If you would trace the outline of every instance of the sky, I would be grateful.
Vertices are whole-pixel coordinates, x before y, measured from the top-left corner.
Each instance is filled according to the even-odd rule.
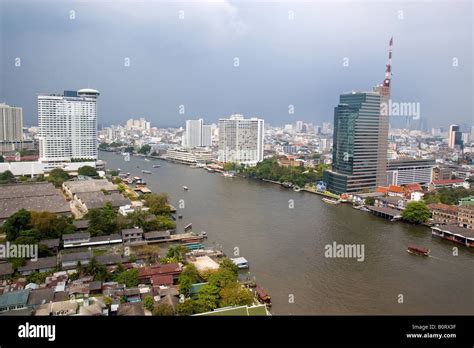
[[[317,124],[332,121],[339,94],[354,90],[371,90],[374,85],[383,82],[390,37],[394,40],[392,68],[392,101],[419,103],[421,114],[430,127],[446,126],[452,123],[473,124],[473,21],[473,5],[471,0],[427,1],[234,1],[219,0],[208,1],[34,0],[0,0],[0,102],[23,107],[24,124],[37,125],[36,98],[39,93],[56,93],[90,87],[99,90],[99,124],[106,125],[123,123],[130,118],[146,117],[154,126],[163,127],[184,125],[186,119],[203,118],[207,124],[235,113],[262,118],[271,125],[282,125],[300,120]]]

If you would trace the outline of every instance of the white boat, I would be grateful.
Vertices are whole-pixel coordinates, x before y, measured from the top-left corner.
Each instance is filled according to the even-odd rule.
[[[148,162],[149,162],[151,161],[147,158],[143,159]]]
[[[326,198],[322,198],[322,202],[323,200],[325,203],[332,204],[336,204],[334,205],[340,204],[340,201],[335,199]]]
[[[302,191],[300,190],[302,189],[298,186],[294,186],[293,189],[293,191],[298,192]]]
[[[235,177],[235,173],[229,172],[224,172],[223,175],[225,177]]]
[[[183,189],[187,191],[188,190],[190,189],[186,186],[183,186]]]
[[[142,173],[148,174],[152,174],[152,172],[148,170],[142,170]]]

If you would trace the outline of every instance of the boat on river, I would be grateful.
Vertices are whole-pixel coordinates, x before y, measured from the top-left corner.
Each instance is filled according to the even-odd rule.
[[[142,173],[147,174],[152,174],[152,172],[148,170],[142,170]]]
[[[422,256],[429,256],[430,252],[430,249],[428,248],[421,247],[414,245],[409,245],[407,248],[407,252],[408,252],[415,255]]]
[[[189,189],[187,186],[183,186],[183,189],[186,191],[190,190]]]
[[[323,197],[325,198],[322,198],[322,201],[326,202],[325,203],[337,205],[341,203],[340,202],[339,200]]]
[[[267,294],[265,290],[259,286],[256,286],[256,294],[259,301],[267,305],[267,306],[271,306],[271,297]]]

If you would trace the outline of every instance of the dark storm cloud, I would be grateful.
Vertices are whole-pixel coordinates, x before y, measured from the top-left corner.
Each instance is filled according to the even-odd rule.
[[[455,122],[472,123],[472,73],[472,4],[468,1],[426,2],[374,2],[370,1],[304,2],[229,2],[224,0],[195,2],[142,1],[1,1],[1,101],[24,107],[25,123],[36,124],[36,93],[52,93],[89,86],[100,90],[99,122],[105,124],[119,123],[131,117],[147,117],[156,126],[182,125],[186,118],[203,117],[208,123],[235,112],[262,117],[272,124],[282,124],[302,120],[315,123],[332,120],[333,109],[341,92],[352,90],[367,90],[383,80],[389,38],[394,35],[393,82],[392,96],[395,101],[420,102],[422,115],[434,126]],[[295,105],[295,115],[288,115],[289,104]],[[178,113],[179,105],[185,105],[185,116]],[[15,57],[21,57],[21,67],[15,67]],[[343,67],[343,58],[349,58],[349,67]],[[130,67],[123,66],[126,58],[130,58]],[[75,11],[75,20],[70,19],[70,11]],[[237,56],[240,66],[232,66]],[[460,64],[453,68],[454,57]],[[184,19],[179,19],[180,11],[184,11]]]

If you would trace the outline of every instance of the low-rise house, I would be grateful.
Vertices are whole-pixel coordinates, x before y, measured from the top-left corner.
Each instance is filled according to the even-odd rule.
[[[399,210],[404,210],[406,201],[402,197],[396,196],[389,196],[387,197],[379,197],[375,198],[375,202],[374,205],[375,207],[388,208]]]
[[[89,293],[92,294],[101,294],[102,292],[102,282],[100,281],[93,281],[89,283]]]
[[[79,232],[77,233],[65,234],[62,236],[64,248],[79,246],[82,246],[83,243],[85,243],[89,242],[90,238],[90,233],[88,232]]]
[[[3,262],[1,263],[0,264],[0,279],[2,280],[7,279],[13,275],[14,271],[11,263],[9,262]]]
[[[173,278],[173,280],[177,280],[179,276],[182,271],[182,265],[179,263],[171,263],[169,264],[159,264],[147,267],[139,268],[139,279],[141,283],[150,284],[152,276],[161,275],[171,275]]]
[[[433,222],[437,224],[454,224],[458,222],[458,214],[459,208],[456,206],[439,203],[433,203],[428,205],[428,207],[432,215]]]
[[[173,280],[173,276],[169,274],[165,275],[155,275],[151,277],[151,285],[152,283],[153,287],[160,286],[166,286],[173,285],[174,281]]]
[[[95,256],[96,261],[100,264],[106,266],[117,265],[121,263],[125,262],[129,259],[118,254],[105,254],[101,255]]]
[[[54,253],[57,253],[59,250],[60,243],[60,239],[58,238],[54,239],[48,239],[42,240],[38,243],[44,245],[48,248],[48,249]]]
[[[24,290],[11,291],[4,293],[0,296],[0,312],[10,311],[15,310],[23,309],[28,307],[28,298],[31,290],[27,289]]]
[[[122,240],[124,244],[128,244],[136,242],[140,242],[143,241],[143,230],[140,228],[134,228],[130,229],[125,229],[121,231],[122,236]]]
[[[53,301],[55,293],[53,288],[40,288],[38,289],[32,290],[29,295],[29,297],[27,303],[28,306],[34,309],[41,305],[49,303]]]
[[[124,291],[124,295],[127,302],[137,302],[141,301],[141,295],[140,290],[137,286],[136,288],[126,288]]]
[[[144,316],[145,314],[144,306],[142,302],[136,302],[132,303],[128,303],[120,304],[117,311],[117,315],[120,316]]]
[[[429,187],[430,192],[432,190],[443,188],[452,188],[463,187],[467,189],[470,187],[469,183],[464,180],[466,179],[449,179],[447,180],[435,180],[430,183],[428,187]]]
[[[63,270],[69,270],[77,268],[78,264],[85,265],[89,263],[92,258],[92,253],[88,251],[87,252],[83,252],[71,253],[61,254],[60,258],[61,260],[61,266]]]
[[[54,270],[57,266],[57,258],[55,255],[50,257],[39,258],[35,261],[31,260],[27,260],[24,266],[18,268],[18,272],[24,275],[28,275],[34,272],[50,272]]]
[[[171,232],[169,231],[171,230],[168,230],[164,231],[153,231],[144,233],[144,237],[145,239],[148,243],[159,242],[165,241],[170,239]]]
[[[65,194],[71,199],[73,199],[75,194],[90,192],[109,192],[107,193],[119,192],[118,186],[112,183],[105,179],[94,179],[88,180],[67,181],[63,183],[62,188]]]

